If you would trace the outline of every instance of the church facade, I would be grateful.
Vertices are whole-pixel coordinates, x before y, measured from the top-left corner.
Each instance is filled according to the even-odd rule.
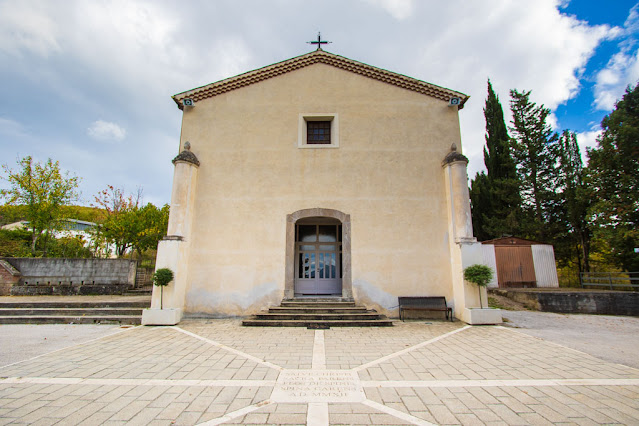
[[[471,307],[479,306],[478,289],[463,280],[462,267],[481,262],[481,248],[472,235],[466,168],[468,160],[462,155],[458,112],[469,97],[461,93],[319,50],[173,96],[183,115],[179,154],[174,160],[175,167],[168,234],[158,248],[157,268],[170,267],[176,279],[162,292],[164,312],[160,312],[160,290],[154,288],[152,309],[145,313],[144,323],[177,324],[185,313],[218,316],[242,316],[252,314],[287,299],[312,296],[350,299],[396,317],[397,296],[445,296],[458,318],[473,323]]]

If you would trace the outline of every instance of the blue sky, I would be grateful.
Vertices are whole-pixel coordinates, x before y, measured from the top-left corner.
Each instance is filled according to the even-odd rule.
[[[482,110],[489,76],[502,102],[508,119],[509,89],[532,90],[532,100],[552,108],[555,128],[576,130],[581,146],[594,146],[600,120],[609,112],[628,84],[635,85],[639,77],[637,36],[639,17],[635,1],[529,0],[335,0],[316,2],[293,0],[186,0],[65,0],[0,0],[0,88],[4,96],[0,108],[0,163],[14,167],[16,159],[28,155],[42,161],[50,157],[60,161],[61,167],[82,178],[82,204],[90,203],[94,195],[110,184],[132,192],[141,185],[146,201],[161,204],[169,202],[173,169],[170,160],[177,154],[181,116],[170,95],[305,53],[313,49],[305,42],[315,38],[318,30],[332,43],[326,50],[349,58],[467,93],[472,97],[460,113],[463,151],[470,159],[469,176],[483,169],[484,121]]]
[[[600,123],[607,110],[598,108],[595,99],[595,93],[598,73],[607,66],[612,57],[621,51],[620,44],[628,43],[628,53],[637,52],[636,45],[637,31],[636,30],[609,40],[602,40],[586,64],[581,78],[582,88],[576,96],[556,108],[556,116],[562,128],[574,129],[578,131],[584,131],[590,128],[599,128]],[[562,11],[567,14],[574,15],[580,20],[587,22],[592,25],[606,25],[623,28],[629,17],[629,11],[637,4],[636,0],[617,0],[608,4],[598,1],[587,0],[589,1],[571,1]],[[627,84],[635,85],[637,81],[631,80]]]

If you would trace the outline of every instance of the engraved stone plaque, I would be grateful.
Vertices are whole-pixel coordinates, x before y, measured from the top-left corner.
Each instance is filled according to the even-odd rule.
[[[357,372],[346,370],[282,370],[279,376],[271,397],[274,402],[291,403],[328,402],[360,402],[366,399]]]

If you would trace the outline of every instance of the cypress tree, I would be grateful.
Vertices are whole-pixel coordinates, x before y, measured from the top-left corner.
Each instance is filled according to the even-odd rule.
[[[485,134],[486,146],[484,149],[484,160],[488,174],[493,181],[503,179],[517,179],[515,164],[511,155],[510,141],[503,115],[503,110],[498,98],[494,91],[490,80],[488,80],[488,95],[483,109],[486,123],[486,136]]]
[[[483,172],[477,173],[475,177],[471,182],[470,191],[470,196],[474,236],[481,241],[491,239],[493,236],[487,232],[487,221],[492,210],[490,187],[490,183],[487,175]]]
[[[587,212],[590,198],[586,195],[583,177],[584,170],[578,143],[574,132],[565,130],[559,138],[558,151],[559,167],[557,168],[558,186],[561,193],[561,209],[565,239],[563,235],[558,235],[554,238],[556,250],[560,258],[573,258],[575,253],[579,272],[590,271],[589,258],[591,234],[587,219]],[[567,254],[560,253],[563,245],[569,249]]]
[[[486,124],[484,158],[487,174],[482,173],[477,175],[471,183],[471,203],[473,210],[473,225],[476,237],[482,240],[517,234],[519,227],[519,212],[520,198],[515,163],[512,157],[510,139],[504,119],[502,107],[489,79],[487,85],[488,94],[485,102],[484,113]]]

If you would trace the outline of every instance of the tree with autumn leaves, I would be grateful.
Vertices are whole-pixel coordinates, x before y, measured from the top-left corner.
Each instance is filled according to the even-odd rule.
[[[96,241],[113,247],[116,255],[123,258],[127,253],[137,252],[139,256],[146,250],[156,248],[158,243],[166,233],[168,223],[169,205],[159,208],[150,203],[143,205],[142,200],[142,192],[139,188],[135,195],[131,194],[126,195],[123,189],[109,186],[95,197],[95,206],[103,210],[103,216],[100,220],[100,225],[96,230]]]
[[[2,178],[8,182],[10,188],[0,189],[0,194],[8,205],[24,205],[24,214],[31,232],[31,255],[35,257],[38,253],[46,257],[48,244],[51,234],[62,217],[65,207],[78,198],[79,194],[77,190],[79,183],[79,178],[61,170],[59,162],[49,159],[43,163],[34,160],[30,155],[17,161],[18,168],[14,170],[6,164],[2,166],[5,176]]]

